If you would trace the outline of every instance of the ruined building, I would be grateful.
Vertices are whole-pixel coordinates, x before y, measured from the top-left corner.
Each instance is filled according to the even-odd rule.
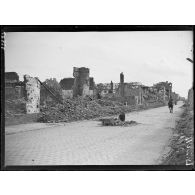
[[[73,72],[73,76],[75,77],[74,81],[73,92],[73,97],[82,96],[90,95],[89,94],[89,69],[84,67],[79,68],[75,67],[74,66]]]
[[[120,75],[120,83],[117,90],[116,91],[116,97],[120,97],[122,102],[125,104],[130,105],[142,105],[143,103],[143,91],[140,84],[136,83],[128,83],[124,82],[124,75],[122,72]]]
[[[160,82],[156,84],[155,84],[152,86],[158,90],[158,91],[163,89],[164,91],[165,89],[165,98],[167,102],[168,100],[172,95],[172,83],[167,81],[165,82]]]
[[[142,105],[143,103],[143,90],[141,86],[142,85],[133,84],[129,83],[125,83],[124,89],[125,95],[125,101],[128,103],[126,104],[133,105],[131,104],[136,105]]]
[[[97,84],[97,88],[102,97],[106,97],[112,99],[112,100],[116,100],[128,105],[142,105],[143,103],[143,90],[140,83],[128,83],[124,82],[124,75],[122,72],[120,75],[120,83],[113,83],[112,81],[109,83],[101,83]]]
[[[123,97],[124,97],[125,94],[124,89],[124,74],[122,73],[120,73],[120,86],[119,84],[120,88],[119,87],[120,91],[120,96]]]
[[[63,99],[70,98],[74,97],[73,96],[73,92],[74,78],[65,78],[60,81],[60,85],[62,89],[62,93]]]
[[[114,95],[116,91],[117,88],[118,90],[119,83],[113,83],[112,81],[109,83],[98,83],[96,86],[96,87],[97,92],[102,96],[100,97],[107,97],[114,96]]]
[[[119,101],[127,105],[143,105],[152,104],[158,102],[165,104],[169,99],[171,96],[175,99],[179,99],[179,95],[174,92],[172,92],[172,83],[168,82],[168,81],[155,84],[152,86],[145,86],[142,84],[138,82],[131,82],[129,83],[125,82],[123,73],[120,73],[120,83],[113,83],[111,80],[111,83],[106,83],[102,84],[102,83],[97,84],[97,88],[102,97],[106,97],[111,99]]]
[[[28,75],[24,75],[24,81],[19,81],[19,77],[17,73],[15,72],[6,72],[5,75],[5,97],[6,99],[10,99],[25,98],[26,102],[26,113],[28,114],[35,113],[39,113],[40,111],[40,84],[36,78],[31,77]]]
[[[5,83],[6,87],[12,87],[16,85],[19,81],[19,77],[17,73],[15,72],[5,72]]]
[[[112,81],[111,80],[109,93],[113,93],[114,86]]]
[[[94,81],[93,77],[89,77],[89,69],[84,67],[79,68],[75,67],[73,69],[73,74],[74,78],[65,78],[60,81],[60,84],[62,88],[63,98],[71,98],[75,97],[80,96],[84,97],[88,95],[94,95]]]
[[[31,77],[28,75],[24,75],[25,90],[26,106],[26,113],[28,114],[35,113],[39,113],[40,111],[40,84],[37,78]]]
[[[20,98],[24,96],[24,83],[20,81],[19,82],[19,77],[17,73],[15,72],[5,72],[5,98],[7,99],[11,99]]]

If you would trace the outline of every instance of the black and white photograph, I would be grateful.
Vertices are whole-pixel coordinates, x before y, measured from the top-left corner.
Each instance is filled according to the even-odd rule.
[[[169,29],[164,28],[152,30],[144,28],[116,30],[87,30],[87,27],[76,26],[77,30],[51,31],[9,31],[1,32],[1,49],[4,54],[4,161],[4,167],[21,166],[80,166],[101,165],[146,166],[151,165],[164,166],[168,165],[194,167],[194,126],[193,81],[194,47],[193,42],[193,28]]]

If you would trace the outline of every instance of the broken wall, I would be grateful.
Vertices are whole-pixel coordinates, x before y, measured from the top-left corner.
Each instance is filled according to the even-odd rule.
[[[14,99],[23,98],[24,96],[24,87],[22,86],[16,86],[14,87],[5,87],[5,98],[8,99]]]
[[[69,98],[73,98],[73,90],[62,90],[62,98],[65,99]]]
[[[40,85],[39,81],[35,78],[28,75],[24,75],[25,90],[26,106],[26,112],[27,114],[34,113],[39,113],[40,111]]]
[[[121,97],[124,97],[125,95],[124,82],[124,75],[122,72],[120,75],[120,93]]]
[[[89,69],[84,67],[79,68],[75,67],[74,66],[73,72],[73,76],[75,77],[74,81],[73,92],[73,97],[81,96],[86,97],[84,96],[89,95],[90,91],[89,89],[90,85],[89,80]]]

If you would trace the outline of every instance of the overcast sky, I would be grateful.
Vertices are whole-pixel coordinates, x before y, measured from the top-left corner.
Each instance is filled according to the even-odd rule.
[[[155,83],[163,81],[168,81],[173,83],[173,90],[182,96],[187,97],[188,89],[192,87],[193,78],[192,77],[192,64],[185,59],[188,57],[192,58],[192,48],[193,36],[191,31],[150,31],[146,32],[31,32],[18,32],[6,33],[5,64],[5,72],[14,71],[18,73],[21,81],[23,78],[23,74],[39,77],[42,82],[47,78],[56,78],[59,82],[62,78],[69,77],[73,77],[73,67],[88,67],[90,70],[90,76],[94,78],[96,83],[108,83],[112,80],[114,82],[119,82],[120,78],[119,74],[123,71],[125,78],[125,82],[141,82],[142,84],[151,86]]]

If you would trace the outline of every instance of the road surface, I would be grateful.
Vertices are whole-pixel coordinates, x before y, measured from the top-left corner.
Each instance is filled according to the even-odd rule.
[[[175,122],[181,113],[181,104],[174,106],[174,113],[169,113],[168,106],[148,110],[130,113],[126,115],[126,120],[133,120],[139,123],[138,125],[129,127],[119,127],[101,126],[100,121],[82,121],[50,126],[41,123],[41,128],[36,127],[37,123],[29,125],[26,129],[21,125],[6,128],[5,145],[5,165],[156,165],[160,163],[162,156],[166,151],[175,126]]]

